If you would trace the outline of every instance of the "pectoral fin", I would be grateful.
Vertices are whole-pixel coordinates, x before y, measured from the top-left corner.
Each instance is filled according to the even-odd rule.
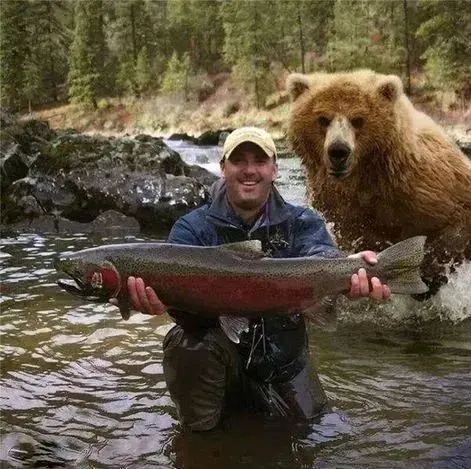
[[[131,306],[128,299],[123,295],[117,295],[119,296],[115,297],[117,301],[117,305],[121,314],[122,318],[127,321],[130,318],[131,314]]]
[[[240,343],[240,334],[245,331],[249,331],[249,322],[248,318],[243,317],[227,316],[220,316],[219,319],[220,324],[227,337],[233,342],[237,344]]]

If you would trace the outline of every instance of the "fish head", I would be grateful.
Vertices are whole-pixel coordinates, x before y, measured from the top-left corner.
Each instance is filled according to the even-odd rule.
[[[54,264],[57,271],[68,275],[69,279],[61,279],[56,282],[60,288],[70,293],[84,297],[90,300],[102,301],[106,301],[117,296],[121,287],[121,277],[115,266],[107,260],[95,261],[91,261],[87,259],[71,255],[67,256],[59,257]]]

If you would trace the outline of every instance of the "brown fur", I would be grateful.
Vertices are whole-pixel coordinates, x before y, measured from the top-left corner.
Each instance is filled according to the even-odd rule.
[[[287,86],[293,101],[288,132],[294,151],[300,156],[307,175],[308,192],[313,205],[324,213],[327,219],[334,222],[338,242],[344,249],[379,249],[390,243],[418,234],[426,234],[433,256],[428,257],[429,276],[436,276],[438,271],[433,266],[435,257],[441,263],[471,255],[471,163],[432,119],[415,109],[403,92],[401,80],[396,76],[377,74],[367,69],[355,72],[338,74],[290,75]],[[351,151],[341,178],[329,174],[331,162],[328,151],[332,142],[328,140],[341,139]],[[363,125],[353,125],[359,118],[363,118]],[[343,126],[340,133],[340,121]]]

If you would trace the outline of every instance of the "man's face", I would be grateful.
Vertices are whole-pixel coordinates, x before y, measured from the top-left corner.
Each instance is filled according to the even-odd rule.
[[[271,189],[271,185],[278,175],[278,169],[276,164],[273,159],[266,154],[258,145],[250,142],[246,142],[241,144],[231,153],[230,158],[221,162],[221,170],[226,182],[226,193],[229,201],[234,209],[252,211],[262,207],[268,198]]]

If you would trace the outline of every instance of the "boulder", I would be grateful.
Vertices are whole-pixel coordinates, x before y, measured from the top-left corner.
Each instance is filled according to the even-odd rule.
[[[1,155],[2,167],[2,211],[1,215],[3,227],[15,226],[21,231],[26,227],[37,227],[38,231],[53,229],[60,232],[78,229],[85,232],[96,231],[97,227],[83,228],[82,224],[98,223],[99,231],[115,231],[121,223],[134,233],[135,225],[127,223],[129,216],[137,222],[142,232],[165,234],[178,218],[206,201],[210,187],[217,177],[199,166],[187,165],[176,152],[167,146],[162,139],[144,135],[133,138],[108,138],[75,133],[69,130],[65,132],[55,132],[38,122],[22,123],[14,122],[5,129],[4,150]],[[112,213],[120,215],[111,223],[108,218]],[[38,130],[33,137],[30,129]],[[13,125],[16,131],[8,132]],[[106,212],[105,222],[100,221]]]

